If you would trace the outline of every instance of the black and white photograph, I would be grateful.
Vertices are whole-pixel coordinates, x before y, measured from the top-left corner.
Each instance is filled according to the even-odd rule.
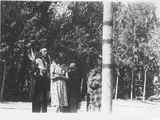
[[[12,111],[25,111],[39,113],[56,112],[67,113],[69,112],[74,113],[88,111],[95,111],[100,112],[101,108],[101,81],[102,59],[102,38],[103,16],[103,2],[95,1],[97,2],[65,1],[1,1],[1,28],[0,55],[1,53],[0,62],[0,106],[0,110],[6,109]]]
[[[159,120],[160,106],[160,1],[156,0],[153,1],[149,0],[144,1],[136,0],[128,0],[72,1],[47,1],[43,0],[29,1],[15,1],[1,0],[1,9],[0,54],[0,113],[8,113],[3,117],[9,117],[13,119],[10,113],[17,115],[17,118],[22,119],[19,116],[24,114],[26,119],[41,120],[55,119],[56,120],[95,120],[99,119],[110,120]],[[32,118],[28,118],[26,114],[30,114]]]

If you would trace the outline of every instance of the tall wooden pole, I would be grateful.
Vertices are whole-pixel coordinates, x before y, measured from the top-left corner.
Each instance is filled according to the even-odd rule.
[[[130,99],[133,100],[133,87],[134,75],[134,71],[132,69],[132,73],[131,84],[131,88]]]
[[[118,92],[118,87],[119,81],[118,76],[117,74],[116,85],[115,96],[115,100],[117,100]]]
[[[146,92],[146,81],[147,83],[146,74],[147,70],[146,68],[144,75],[144,81],[143,94],[143,102],[145,100]]]
[[[112,28],[111,24],[110,24],[112,19],[111,2],[107,1],[102,2],[104,3],[104,7],[103,22],[103,35],[102,50],[103,60],[102,77],[102,107],[101,111],[104,112],[108,112],[109,114],[112,110],[112,92],[111,75],[111,42]]]
[[[134,84],[133,86],[134,80],[134,70],[132,70],[132,75],[131,84],[131,88],[130,99],[133,100],[133,90]],[[133,27],[133,38],[134,36],[133,41],[137,40],[136,39],[136,30],[135,21],[133,21],[134,26]],[[132,48],[133,50],[133,47]]]
[[[3,76],[1,88],[0,95],[0,101],[3,101],[4,90],[5,86],[6,73],[6,62],[4,62],[4,65]]]

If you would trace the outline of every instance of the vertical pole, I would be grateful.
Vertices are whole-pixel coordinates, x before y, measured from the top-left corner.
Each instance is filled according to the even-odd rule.
[[[4,62],[4,66],[3,75],[2,84],[0,94],[0,101],[3,101],[4,90],[5,86],[6,73],[6,62]]]
[[[116,101],[117,100],[118,92],[118,86],[119,82],[118,75],[117,76],[116,82],[116,86],[115,97]]]
[[[146,92],[146,80],[147,82],[146,78],[146,74],[147,70],[145,70],[144,77],[144,81],[143,94],[143,102],[145,100]]]
[[[112,18],[111,6],[111,2],[107,1],[102,2],[104,3],[104,7],[103,20],[103,34],[102,51],[103,59],[102,78],[102,107],[101,111],[104,112],[108,112],[109,114],[112,110],[112,92],[111,75],[111,41],[110,43],[112,32],[112,26],[110,25]]]
[[[130,99],[133,100],[133,83],[134,75],[134,71],[132,69],[132,73],[131,84],[131,88]]]

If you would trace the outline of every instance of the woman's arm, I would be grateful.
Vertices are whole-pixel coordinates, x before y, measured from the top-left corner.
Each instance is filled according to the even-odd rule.
[[[53,79],[55,78],[55,67],[56,67],[54,63],[52,63],[50,67],[50,78]]]
[[[69,77],[68,72],[67,71],[65,75],[68,81]]]

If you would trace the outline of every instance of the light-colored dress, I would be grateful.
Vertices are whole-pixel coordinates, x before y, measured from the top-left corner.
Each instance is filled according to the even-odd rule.
[[[57,64],[54,62],[52,62],[50,69],[51,75],[50,73],[51,77],[51,92],[50,90],[51,94],[51,106],[68,106],[67,91],[66,82],[67,78],[67,74],[66,72],[61,65]]]

